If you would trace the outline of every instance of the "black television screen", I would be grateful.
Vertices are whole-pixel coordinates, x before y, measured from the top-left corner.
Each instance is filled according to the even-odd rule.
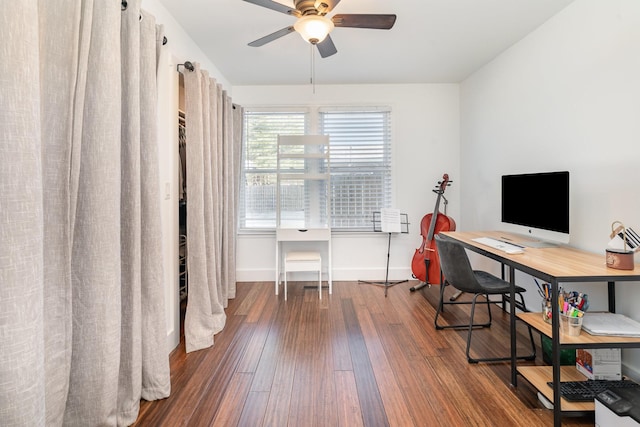
[[[554,172],[502,175],[502,200],[501,219],[503,223],[525,227],[524,232],[533,237],[537,237],[538,232],[547,232],[563,234],[567,237],[551,238],[551,240],[568,241],[569,229],[569,171]]]

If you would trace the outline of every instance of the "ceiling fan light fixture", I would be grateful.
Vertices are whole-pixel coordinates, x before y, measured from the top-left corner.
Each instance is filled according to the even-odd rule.
[[[324,16],[314,15],[308,15],[300,18],[294,23],[294,28],[301,36],[304,40],[312,44],[316,44],[322,42],[333,29],[335,24],[328,18]]]

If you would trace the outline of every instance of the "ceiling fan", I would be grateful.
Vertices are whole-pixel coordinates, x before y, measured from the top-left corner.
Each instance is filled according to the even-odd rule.
[[[391,29],[395,23],[396,15],[390,14],[337,14],[330,18],[325,15],[333,10],[340,0],[293,0],[295,8],[289,7],[281,3],[271,0],[244,0],[244,1],[296,17],[297,21],[291,26],[286,27],[273,33],[258,39],[247,45],[254,47],[258,47],[284,36],[292,32],[297,32],[309,43],[316,45],[321,57],[326,58],[338,52],[329,34],[334,27],[343,27],[377,29]]]

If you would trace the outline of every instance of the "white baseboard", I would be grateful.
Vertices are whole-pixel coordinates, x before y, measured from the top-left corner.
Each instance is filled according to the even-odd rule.
[[[384,281],[386,274],[386,268],[370,269],[334,269],[332,271],[332,279],[335,281],[355,281],[359,280],[378,281]],[[275,274],[275,270],[271,269],[241,269],[236,272],[236,281],[243,282],[274,281]],[[411,271],[407,268],[390,268],[388,280],[393,281],[399,280],[412,279]],[[293,280],[308,280],[316,280],[315,273],[290,273]],[[326,271],[323,275],[323,280],[326,280]],[[293,276],[293,274],[298,274],[298,276]]]

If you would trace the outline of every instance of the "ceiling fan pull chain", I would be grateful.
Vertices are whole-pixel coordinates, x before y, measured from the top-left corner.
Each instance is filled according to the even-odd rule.
[[[315,44],[309,44],[310,48],[311,62],[311,73],[310,82],[312,85],[312,91],[314,95],[315,93],[315,57],[314,52]]]

